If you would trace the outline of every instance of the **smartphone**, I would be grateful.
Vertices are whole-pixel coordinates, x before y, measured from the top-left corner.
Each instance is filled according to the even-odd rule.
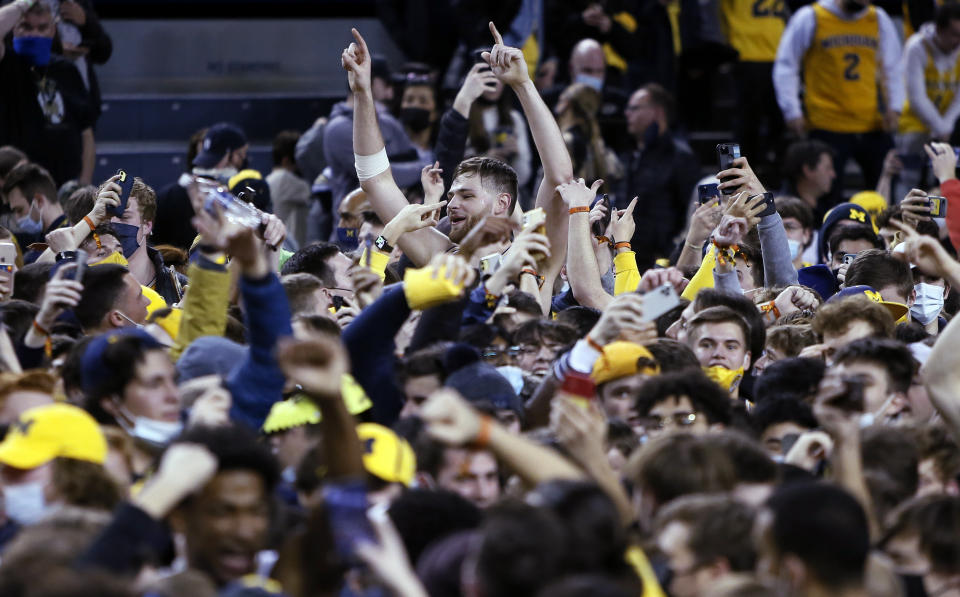
[[[362,481],[347,481],[336,483],[327,483],[323,491],[325,509],[332,532],[335,549],[344,562],[352,566],[361,563],[355,553],[355,547],[361,543],[379,543],[367,515],[368,504],[366,484]]]
[[[942,196],[928,196],[927,198],[930,209],[930,216],[934,218],[945,218],[947,214],[947,205],[948,203],[946,198]]]
[[[667,283],[642,295],[642,308],[643,312],[642,321],[648,322],[653,321],[673,309],[680,304],[680,299],[671,283]]]
[[[865,384],[863,376],[853,376],[846,376],[841,379],[845,388],[844,392],[830,399],[828,403],[835,407],[848,412],[863,412],[864,408],[864,386]]]
[[[13,272],[17,257],[17,252],[15,244],[11,242],[0,242],[0,269],[9,272]]]
[[[87,252],[79,248],[76,252],[76,269],[72,274],[68,274],[69,278],[79,283],[82,283],[85,272],[87,266],[88,256]]]
[[[734,160],[741,157],[739,144],[733,143],[720,143],[716,147],[718,158],[719,171],[723,171],[732,168]],[[726,189],[721,192],[725,195],[732,195],[736,189]],[[726,179],[721,179],[721,183],[726,182]]]
[[[700,205],[706,204],[715,198],[718,200],[718,205],[722,205],[722,196],[716,183],[709,184],[698,185],[698,199]]]
[[[842,263],[848,265],[852,264],[855,259],[856,259],[857,255],[856,253],[845,253],[842,259]]]
[[[522,227],[525,231],[530,228],[543,228],[543,230],[537,230],[538,232],[543,233],[545,232],[545,225],[546,215],[543,208],[535,208],[524,213],[522,217]]]
[[[764,204],[765,206],[764,210],[757,217],[764,217],[772,215],[776,213],[776,207],[773,193],[768,191],[768,192],[763,193]],[[753,199],[754,197],[749,198]]]
[[[603,194],[595,200],[591,208],[591,209],[599,203],[601,203],[605,205],[607,209],[607,215],[600,220],[593,223],[591,229],[594,236],[597,237],[604,236],[612,217],[611,203],[607,194]]]
[[[340,310],[344,305],[344,297],[337,295],[332,295],[332,308],[334,313]]]
[[[128,203],[130,191],[132,187],[133,179],[124,169],[118,169],[117,174],[118,178],[115,182],[121,187],[120,198],[120,204],[116,207],[111,207],[106,211],[115,216],[120,217],[125,211]]]
[[[474,63],[484,65],[482,66],[486,67],[480,70],[490,70],[490,65],[482,58],[482,53],[486,51],[490,51],[489,47],[488,49],[480,49],[474,50],[471,54],[473,64]]]
[[[492,275],[498,270],[502,262],[502,255],[499,253],[494,253],[481,258],[480,263],[480,268],[482,275]]]

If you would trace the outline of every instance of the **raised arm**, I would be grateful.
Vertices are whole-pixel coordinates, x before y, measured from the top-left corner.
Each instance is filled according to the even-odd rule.
[[[564,263],[566,255],[568,224],[568,211],[562,199],[554,190],[559,185],[573,179],[572,163],[556,121],[530,79],[521,50],[503,45],[503,39],[491,21],[490,29],[496,43],[490,52],[482,55],[489,63],[494,74],[505,84],[510,86],[517,95],[530,129],[543,166],[544,177],[540,184],[535,205],[544,209],[547,215],[546,228],[553,252],[541,266],[544,271],[538,272],[545,278],[541,291],[541,305],[546,313],[550,309],[553,283]]]
[[[0,39],[5,38],[12,30],[29,8],[34,4],[36,0],[17,0],[0,8]],[[5,50],[4,44],[0,44],[0,59],[3,58]]]
[[[355,41],[342,53],[342,64],[348,75],[348,81],[354,99],[353,144],[358,178],[374,209],[382,221],[389,223],[408,203],[394,180],[386,154],[384,142],[377,119],[376,108],[371,89],[371,56],[364,40],[356,29],[351,29]],[[452,245],[449,239],[434,228],[427,228],[407,235],[398,242],[401,249],[418,266],[424,266],[434,254],[447,251]]]
[[[583,306],[602,309],[614,298],[603,289],[597,260],[592,245],[589,218],[589,205],[603,180],[595,181],[592,187],[587,188],[582,179],[576,182],[568,182],[557,187],[557,191],[570,208],[567,253],[567,275],[574,298]],[[636,200],[631,205],[631,212]]]
[[[469,445],[490,450],[505,464],[531,486],[547,481],[561,479],[580,480],[585,476],[579,468],[555,451],[509,431],[491,417],[481,414],[453,389],[441,389],[430,396],[421,409],[421,417],[427,424],[427,432],[437,440],[450,445]]]

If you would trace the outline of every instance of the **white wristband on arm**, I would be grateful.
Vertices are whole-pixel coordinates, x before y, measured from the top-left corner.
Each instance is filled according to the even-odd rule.
[[[355,167],[359,182],[371,179],[387,170],[390,166],[385,147],[375,154],[363,156],[354,153],[355,161]]]
[[[572,369],[582,373],[591,373],[595,363],[600,357],[601,353],[595,349],[585,340],[581,338],[574,346],[570,353],[570,358],[569,362]]]

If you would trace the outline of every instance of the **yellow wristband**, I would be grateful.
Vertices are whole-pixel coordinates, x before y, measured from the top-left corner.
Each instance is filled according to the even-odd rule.
[[[404,291],[409,307],[414,310],[422,310],[457,299],[463,294],[463,286],[455,284],[445,276],[446,268],[440,268],[438,275],[434,278],[432,268],[426,267],[417,269],[407,269],[404,278]]]

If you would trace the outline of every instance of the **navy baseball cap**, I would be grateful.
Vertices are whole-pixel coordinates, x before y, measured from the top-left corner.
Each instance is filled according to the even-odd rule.
[[[126,327],[102,334],[94,338],[85,349],[81,362],[81,387],[85,394],[91,394],[102,384],[115,373],[104,360],[105,353],[109,347],[124,338],[136,338],[146,349],[166,349],[163,345],[147,332],[140,328],[132,327]]]
[[[909,309],[908,305],[891,301],[887,301],[883,300],[882,295],[872,287],[867,285],[857,285],[845,288],[829,299],[828,302],[840,300],[847,297],[863,295],[873,301],[882,305],[888,310],[895,322],[906,316]]]
[[[193,161],[193,165],[200,168],[209,169],[215,167],[228,153],[248,144],[246,136],[242,129],[234,124],[226,123],[217,123],[209,128],[203,139],[201,151]]]

